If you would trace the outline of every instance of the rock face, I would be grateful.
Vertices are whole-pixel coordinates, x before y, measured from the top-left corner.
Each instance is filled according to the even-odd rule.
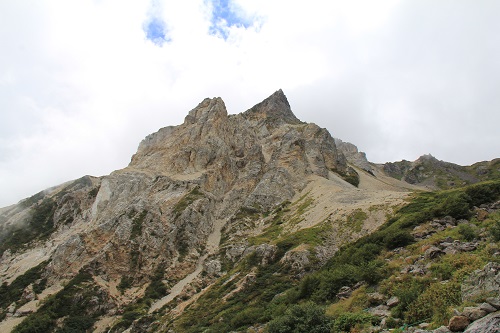
[[[462,296],[463,300],[474,301],[479,298],[492,297],[500,297],[500,264],[491,262],[483,268],[472,273],[462,285]]]
[[[500,333],[500,312],[496,312],[488,315],[472,323],[464,332],[465,333]]]
[[[342,141],[341,139],[335,138],[335,143],[339,151],[343,153],[349,163],[358,167],[363,170],[364,170],[373,175],[373,169],[372,165],[368,161],[364,152],[359,152],[357,147],[351,143]]]

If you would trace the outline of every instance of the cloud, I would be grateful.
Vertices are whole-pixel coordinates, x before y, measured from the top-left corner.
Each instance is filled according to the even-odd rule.
[[[293,110],[300,119],[328,128],[334,136],[354,143],[374,161],[412,160],[425,153],[456,163],[466,164],[498,157],[500,96],[496,91],[500,83],[500,44],[496,42],[500,24],[496,17],[500,4],[495,1],[334,1],[313,0],[305,2],[251,0],[135,1],[99,0],[0,1],[0,187],[0,206],[7,205],[45,188],[87,174],[102,175],[127,165],[138,144],[145,136],[161,127],[181,123],[186,113],[206,97],[222,96],[230,113],[242,112],[280,88],[287,94]]]
[[[252,16],[248,13],[234,1],[228,0],[212,0],[207,3],[211,8],[211,15],[209,31],[210,34],[227,40],[230,34],[232,28],[241,28],[246,29],[260,23],[258,17]]]
[[[169,30],[165,21],[161,16],[161,2],[153,0],[151,3],[151,6],[149,14],[143,26],[144,31],[146,35],[146,38],[158,46],[162,46],[165,42],[169,42],[172,40],[169,36]]]

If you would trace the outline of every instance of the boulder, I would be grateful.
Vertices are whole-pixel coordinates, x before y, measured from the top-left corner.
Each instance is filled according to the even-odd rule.
[[[399,304],[400,300],[399,299],[397,296],[394,296],[390,298],[386,303],[386,305],[390,308],[391,308]]]
[[[484,303],[483,303],[478,307],[482,310],[486,311],[488,313],[496,312],[497,310],[494,306],[486,302]]]
[[[450,331],[454,332],[458,332],[463,331],[466,329],[470,322],[469,318],[465,316],[454,316],[450,319],[448,327]]]
[[[449,327],[443,326],[442,326],[438,328],[434,330],[433,329],[433,333],[451,333],[451,331],[447,328]]]
[[[496,312],[488,315],[474,322],[466,329],[464,333],[500,333],[500,312]]]
[[[379,305],[379,306],[372,308],[371,308],[367,310],[368,312],[369,313],[375,316],[382,317],[388,317],[390,314],[389,307],[385,305]]]
[[[482,269],[474,271],[461,285],[462,297],[463,301],[475,301],[479,298],[482,298],[486,296],[495,297],[500,297],[500,264],[498,263],[490,262]]]
[[[434,246],[432,246],[425,251],[424,256],[429,259],[434,259],[444,254],[444,252],[438,248]]]
[[[462,315],[467,317],[471,320],[469,321],[475,321],[487,315],[487,313],[486,311],[481,309],[478,307],[465,307],[463,311],[462,310]]]
[[[386,296],[380,293],[376,292],[374,293],[369,293],[367,294],[369,303],[372,304],[381,304],[385,301],[386,297]]]
[[[487,303],[494,307],[498,310],[500,310],[500,297],[488,297],[486,300]]]
[[[352,289],[350,287],[346,286],[343,287],[342,286],[336,296],[337,298],[341,299],[345,299],[349,298],[352,293]]]

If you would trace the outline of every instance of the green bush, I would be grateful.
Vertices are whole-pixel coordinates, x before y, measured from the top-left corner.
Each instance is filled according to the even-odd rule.
[[[299,305],[295,305],[288,309],[283,316],[281,316],[269,322],[268,327],[268,333],[302,333],[306,332],[311,333],[330,333],[331,321],[324,313],[324,310],[320,307],[313,303],[307,303]]]
[[[490,227],[489,232],[495,242],[499,242],[500,240],[500,220],[498,220]]]
[[[414,238],[410,233],[409,231],[405,230],[399,230],[395,232],[387,234],[384,238],[384,243],[387,249],[391,250],[399,247],[403,247],[410,244],[414,242]]]
[[[458,227],[458,232],[464,240],[468,241],[472,241],[479,236],[475,228],[469,224],[460,224]]]
[[[408,308],[408,310],[405,316],[405,320],[410,323],[419,322],[419,321],[432,319],[433,322],[439,325],[446,325],[451,316],[449,309],[450,306],[458,306],[461,302],[461,297],[460,284],[458,283],[450,282],[448,283],[435,283],[432,285],[423,293]]]
[[[346,313],[342,314],[334,320],[333,324],[333,328],[332,332],[349,332],[357,326],[369,324],[374,325],[380,322],[380,319],[368,313],[362,312],[358,312],[356,313]]]

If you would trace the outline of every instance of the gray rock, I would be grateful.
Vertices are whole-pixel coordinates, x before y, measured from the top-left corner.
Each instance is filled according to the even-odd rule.
[[[382,317],[388,317],[390,314],[389,307],[385,305],[379,305],[379,306],[372,308],[370,308],[366,311],[375,316]]]
[[[443,326],[440,327],[432,331],[434,333],[448,333],[452,332],[447,328],[449,327]]]
[[[345,299],[349,298],[352,293],[352,289],[350,287],[346,286],[343,287],[342,286],[336,296],[337,298],[341,299]]]
[[[488,297],[486,300],[486,302],[494,307],[498,310],[500,310],[500,297]]]
[[[377,304],[377,305],[382,303],[385,301],[386,297],[386,296],[380,293],[376,292],[374,293],[369,293],[367,294],[369,303],[374,305]]]
[[[475,321],[487,315],[487,313],[486,311],[481,309],[478,307],[465,307],[463,311],[462,310],[462,315],[467,317],[471,320],[469,321]]]
[[[434,259],[444,254],[445,254],[442,250],[434,246],[431,247],[425,251],[424,256],[429,259]]]
[[[500,297],[500,264],[491,262],[482,269],[474,271],[461,285],[462,297],[463,301],[476,301],[478,298],[487,296],[494,297]]]
[[[486,311],[487,313],[491,313],[497,311],[497,309],[495,307],[490,304],[485,302],[486,303],[483,303],[478,307],[482,310]]]
[[[398,297],[396,296],[391,297],[387,302],[386,305],[390,307],[391,308],[399,304],[400,301]]]
[[[466,329],[464,333],[500,333],[500,312],[496,312],[488,315],[474,322]]]

